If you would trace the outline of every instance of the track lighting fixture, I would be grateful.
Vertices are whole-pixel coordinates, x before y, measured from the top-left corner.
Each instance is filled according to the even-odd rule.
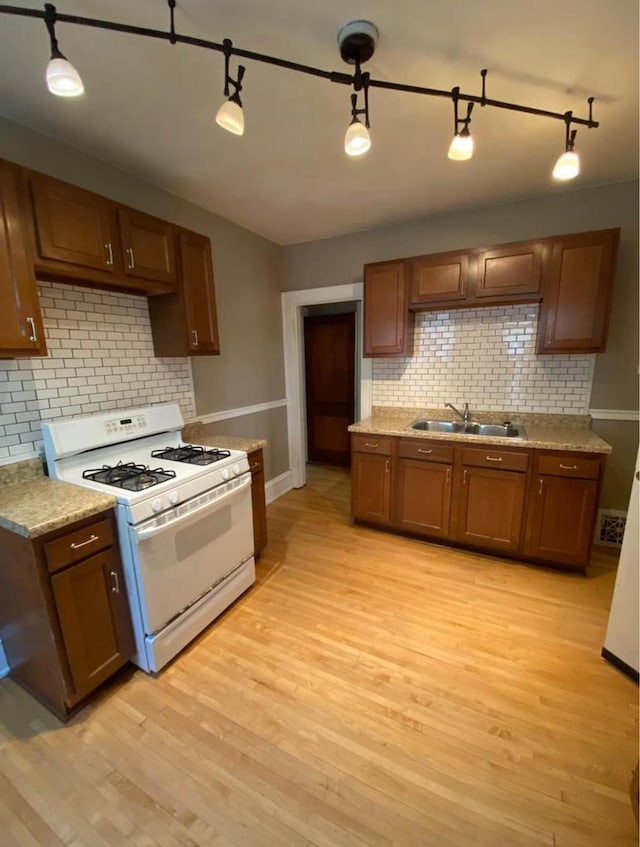
[[[84,93],[84,87],[78,72],[62,53],[59,49],[55,32],[56,12],[55,5],[46,2],[44,18],[48,33],[50,38],[51,56],[47,65],[45,77],[48,90],[55,95],[65,97],[75,97]]]
[[[455,161],[461,161],[470,159],[473,155],[474,143],[469,129],[469,125],[474,104],[473,102],[468,102],[466,116],[465,118],[459,118],[458,113],[458,104],[460,96],[460,89],[457,87],[452,90],[452,96],[454,107],[454,136],[449,147],[448,154],[448,158]]]
[[[374,55],[379,36],[376,26],[371,21],[357,20],[348,23],[337,33],[341,58],[348,64],[355,66],[355,72],[329,71],[277,57],[234,47],[230,39],[224,39],[221,43],[177,33],[175,26],[176,0],[167,0],[169,12],[169,29],[163,30],[68,14],[58,14],[53,3],[45,3],[44,11],[0,3],[0,14],[4,14],[44,20],[50,37],[51,59],[47,67],[46,78],[48,89],[57,96],[73,97],[83,93],[84,89],[80,76],[59,49],[55,33],[56,22],[129,34],[223,53],[225,58],[225,101],[216,113],[216,123],[234,135],[244,134],[244,113],[240,95],[245,68],[240,64],[236,80],[229,73],[230,57],[235,56],[353,88],[351,99],[351,122],[345,134],[344,149],[349,156],[356,157],[370,150],[368,99],[368,87],[430,97],[454,99],[454,136],[448,151],[448,157],[456,161],[472,158],[474,145],[469,126],[473,105],[512,111],[565,122],[565,150],[556,163],[553,172],[554,179],[565,180],[576,177],[580,169],[579,158],[574,149],[576,131],[572,126],[599,127],[592,114],[593,97],[588,98],[589,114],[587,118],[574,117],[572,112],[559,113],[534,107],[492,99],[486,96],[486,69],[482,70],[482,95],[462,93],[459,88],[444,90],[371,78],[360,67]],[[467,104],[465,117],[459,118],[458,111],[460,101]],[[364,108],[358,108],[357,99],[361,90],[364,96]]]
[[[574,149],[575,138],[577,133],[576,129],[571,130],[572,113],[568,111],[565,115],[565,150],[557,160],[552,172],[553,178],[560,181],[564,181],[572,179],[579,175],[580,171],[580,160],[578,155]]]
[[[229,65],[232,48],[232,40],[224,39],[223,44],[225,59],[225,76],[224,95],[228,98],[218,109],[215,120],[219,126],[235,135],[243,135],[245,126],[243,109],[240,95],[245,69],[241,64],[238,68],[238,76],[236,81],[231,77],[229,71]],[[230,85],[235,89],[230,96]]]

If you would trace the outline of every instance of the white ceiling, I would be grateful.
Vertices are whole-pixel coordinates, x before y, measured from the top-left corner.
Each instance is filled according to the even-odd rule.
[[[223,61],[221,54],[105,31],[58,24],[60,46],[81,73],[87,93],[76,101],[53,97],[44,89],[43,74],[48,56],[48,40],[43,22],[0,15],[0,112],[8,117],[101,158],[282,244],[327,237],[453,209],[483,206],[565,190],[550,180],[550,171],[564,144],[564,125],[557,121],[476,106],[471,124],[477,148],[473,160],[456,164],[445,157],[452,131],[451,101],[372,89],[370,99],[372,150],[359,160],[348,159],[342,148],[350,107],[347,87],[248,61],[244,92],[246,131],[241,139],[219,129],[212,120],[222,99]],[[446,89],[459,85],[463,91],[480,93],[480,68],[488,67],[488,97],[586,116],[586,96],[595,95],[594,117],[602,123],[600,129],[578,129],[577,143],[584,171],[571,188],[638,177],[638,6],[636,0],[343,0],[177,0],[177,31],[218,41],[230,36],[238,46],[333,70],[348,70],[337,53],[336,33],[345,22],[358,18],[372,19],[381,31],[377,53],[367,67],[373,77]],[[166,29],[168,16],[165,0],[59,0],[58,11]],[[23,5],[42,9],[41,2],[23,0]]]

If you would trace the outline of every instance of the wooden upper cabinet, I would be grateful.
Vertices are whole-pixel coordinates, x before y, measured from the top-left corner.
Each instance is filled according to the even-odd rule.
[[[27,212],[19,168],[8,163],[0,162],[0,357],[46,356],[46,345],[38,301],[33,259],[25,226]]]
[[[476,260],[475,297],[495,301],[507,300],[511,302],[519,298],[535,300],[540,298],[543,262],[545,247],[544,241],[534,241],[508,244],[477,252]]]
[[[210,239],[193,232],[181,231],[179,238],[180,276],[182,285],[187,327],[187,333],[190,352],[213,354],[220,354],[214,279]]]
[[[550,238],[550,255],[545,267],[543,282],[543,295],[538,332],[538,353],[554,353],[601,352],[605,350],[611,304],[612,293],[620,229],[612,229]]]
[[[127,276],[164,283],[177,286],[175,231],[170,223],[125,207],[118,207],[119,226],[124,258],[124,271]]]
[[[439,308],[446,303],[463,300],[467,295],[471,265],[469,253],[451,252],[413,258],[410,263],[411,306],[420,305],[437,304]]]
[[[408,307],[406,271],[404,260],[365,265],[364,277],[364,357],[389,357],[410,355],[411,331]]]
[[[100,196],[61,181],[40,174],[32,173],[29,180],[33,207],[38,264],[53,262],[85,269],[92,269],[109,275],[122,271],[115,222],[115,204]]]

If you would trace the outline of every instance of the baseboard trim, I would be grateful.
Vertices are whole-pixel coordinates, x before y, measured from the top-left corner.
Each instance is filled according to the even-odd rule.
[[[286,399],[279,400],[271,401],[250,406],[235,408],[203,415],[196,416],[195,420],[204,423],[213,423],[262,412],[288,405]]]
[[[291,471],[289,470],[265,483],[265,498],[267,504],[271,503],[286,493],[293,488],[292,477]]]
[[[640,673],[633,668],[610,651],[607,648],[603,647],[601,653],[603,658],[638,684],[640,683]]]

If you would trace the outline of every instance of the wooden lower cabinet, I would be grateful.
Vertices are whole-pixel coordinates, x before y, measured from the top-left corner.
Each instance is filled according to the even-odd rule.
[[[0,569],[0,631],[12,678],[65,721],[88,695],[128,662],[134,651],[132,628],[125,584],[118,549],[111,544],[116,535],[112,511],[84,520],[39,538],[29,539],[0,527],[0,558],[4,566]],[[68,551],[67,561],[60,559],[65,547]],[[86,550],[84,557],[78,559],[78,549]]]
[[[267,545],[267,527],[264,465],[262,448],[247,454],[252,478],[252,485],[251,489],[254,539],[254,553],[257,558]]]
[[[360,433],[352,435],[352,515],[353,519],[428,538],[432,538],[511,557],[582,570],[588,567],[599,493],[605,462],[604,455],[509,447],[481,446],[464,443]]]
[[[413,533],[434,537],[448,538],[450,529],[452,465],[401,457],[397,461],[394,506],[395,517],[394,524],[400,529]]]
[[[464,466],[461,471],[461,480],[458,492],[458,517],[456,531],[456,537],[459,541],[476,546],[512,553],[519,551],[524,520],[524,507],[527,477],[524,473],[469,466]]]

